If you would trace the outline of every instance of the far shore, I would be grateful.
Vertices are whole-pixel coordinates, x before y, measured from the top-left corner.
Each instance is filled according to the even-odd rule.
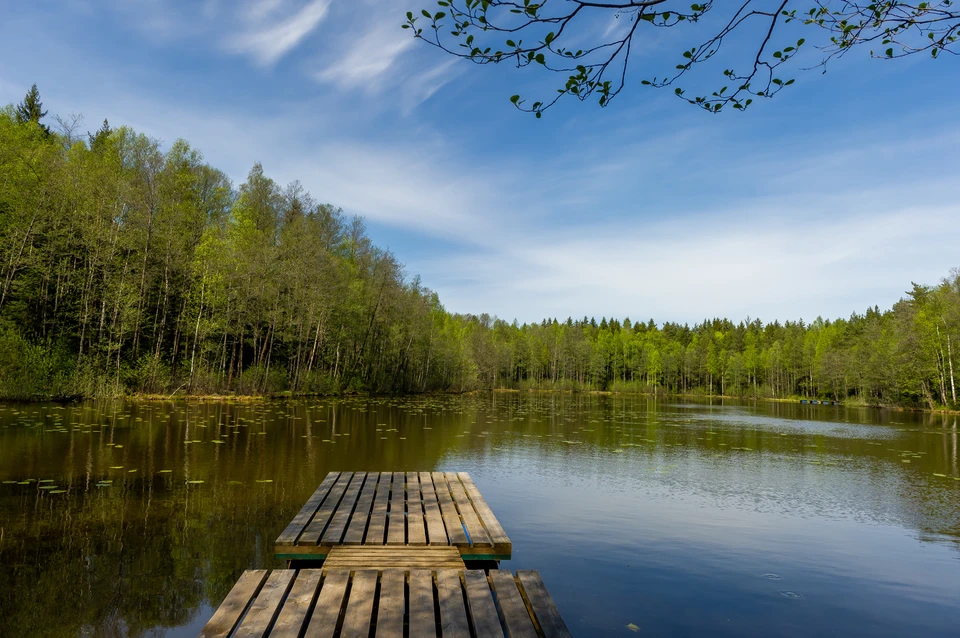
[[[457,396],[482,394],[487,392],[502,394],[577,394],[607,396],[628,396],[670,399],[725,400],[776,403],[799,403],[803,401],[822,400],[796,396],[792,397],[757,397],[713,394],[655,393],[631,392],[609,390],[534,388],[493,388],[476,390],[416,393],[378,394],[362,392],[348,392],[327,394],[286,392],[249,394],[191,394],[178,391],[172,394],[144,393],[121,394],[112,396],[90,397],[79,396],[63,397],[38,397],[31,399],[0,398],[0,402],[27,404],[32,403],[70,403],[88,400],[184,401],[199,402],[258,402],[285,399],[324,399],[354,397],[403,396],[411,397],[437,395]],[[952,415],[960,415],[960,410],[872,404],[848,400],[835,407],[874,409],[895,412],[907,412]]]

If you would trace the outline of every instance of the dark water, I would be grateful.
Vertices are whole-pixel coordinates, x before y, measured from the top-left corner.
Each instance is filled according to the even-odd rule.
[[[514,542],[514,558],[503,567],[538,569],[575,635],[803,635],[946,636],[960,633],[960,467],[957,418],[790,404],[714,405],[619,397],[497,394],[484,396],[255,402],[106,402],[73,406],[0,404],[0,636],[195,635],[244,568],[281,566],[272,557],[273,541],[329,470],[468,470]]]

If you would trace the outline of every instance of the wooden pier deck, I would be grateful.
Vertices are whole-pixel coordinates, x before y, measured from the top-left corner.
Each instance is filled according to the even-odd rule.
[[[364,569],[360,570],[316,569],[246,571],[200,634],[202,638],[251,637],[387,637],[391,638],[439,636],[445,638],[528,637],[563,638],[570,634],[537,571],[491,571],[454,569]]]
[[[502,560],[511,558],[513,545],[467,472],[331,472],[276,541],[275,557],[287,560],[324,560],[333,548],[344,546],[383,547],[455,547],[465,560]]]

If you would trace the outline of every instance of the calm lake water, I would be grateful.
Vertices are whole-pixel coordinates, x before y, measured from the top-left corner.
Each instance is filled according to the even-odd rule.
[[[503,567],[539,570],[574,635],[957,636],[960,625],[960,469],[957,417],[792,404],[711,404],[610,396],[492,394],[478,396],[236,402],[91,402],[72,406],[0,404],[0,636],[195,636],[244,568],[282,566],[273,559],[273,541],[330,470],[468,470],[513,541],[514,558]]]

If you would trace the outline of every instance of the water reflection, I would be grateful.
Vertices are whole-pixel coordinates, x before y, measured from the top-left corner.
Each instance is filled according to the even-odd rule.
[[[803,634],[872,628],[875,634],[950,633],[960,619],[960,480],[956,417],[790,404],[701,404],[589,395],[523,395],[511,393],[479,396],[234,402],[94,402],[77,405],[0,405],[0,624],[0,635],[193,635],[244,568],[274,567],[273,540],[329,470],[470,470],[515,543],[511,568],[539,568],[575,633],[622,634],[631,623],[644,633]]]

